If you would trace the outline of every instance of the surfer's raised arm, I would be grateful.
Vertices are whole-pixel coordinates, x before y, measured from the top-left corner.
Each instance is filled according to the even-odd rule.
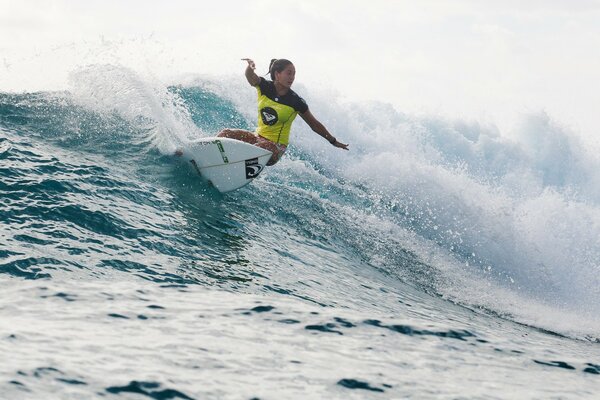
[[[330,142],[333,146],[347,150],[348,150],[348,144],[344,144],[338,141],[327,129],[324,125],[313,116],[311,112],[307,109],[303,114],[299,114],[303,120],[307,123],[312,130]]]
[[[247,62],[248,64],[246,68],[245,73],[246,78],[251,86],[255,86],[259,84],[260,80],[258,76],[254,71],[256,67],[254,61],[248,58],[241,59]]]

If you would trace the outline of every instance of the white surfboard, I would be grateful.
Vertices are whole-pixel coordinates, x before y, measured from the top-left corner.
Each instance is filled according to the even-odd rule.
[[[216,137],[209,137],[191,141],[184,145],[182,157],[205,179],[209,181],[219,192],[228,192],[242,187],[249,183],[261,173],[273,153],[262,148],[240,141],[228,138]]]

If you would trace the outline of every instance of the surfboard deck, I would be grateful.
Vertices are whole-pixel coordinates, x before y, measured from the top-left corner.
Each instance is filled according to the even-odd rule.
[[[272,155],[271,151],[238,140],[220,137],[207,137],[188,142],[182,148],[182,156],[196,171],[201,177],[209,182],[218,190],[223,193],[238,189],[249,183],[261,173]]]

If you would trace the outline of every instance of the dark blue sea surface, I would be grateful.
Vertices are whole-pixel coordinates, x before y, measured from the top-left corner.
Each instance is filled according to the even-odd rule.
[[[118,66],[94,66],[72,75],[72,91],[0,94],[0,397],[9,399],[60,398],[245,399],[306,398],[595,398],[600,387],[600,200],[598,158],[542,114],[526,118],[518,141],[505,140],[496,130],[462,122],[407,116],[384,104],[328,103],[316,92],[298,88],[320,119],[351,147],[349,153],[333,148],[299,121],[295,122],[290,149],[283,160],[245,188],[223,195],[199,179],[193,170],[172,155],[173,150],[195,136],[211,136],[224,127],[254,129],[254,88],[205,78],[167,85],[144,79]]]

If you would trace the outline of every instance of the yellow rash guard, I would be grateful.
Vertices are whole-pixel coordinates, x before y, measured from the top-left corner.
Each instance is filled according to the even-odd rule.
[[[298,112],[303,113],[307,111],[308,107],[305,101],[291,89],[284,96],[278,96],[273,81],[268,81],[261,77],[258,85],[256,86],[258,94],[258,123],[257,134],[262,137],[278,144],[288,145],[291,125],[295,118]]]

